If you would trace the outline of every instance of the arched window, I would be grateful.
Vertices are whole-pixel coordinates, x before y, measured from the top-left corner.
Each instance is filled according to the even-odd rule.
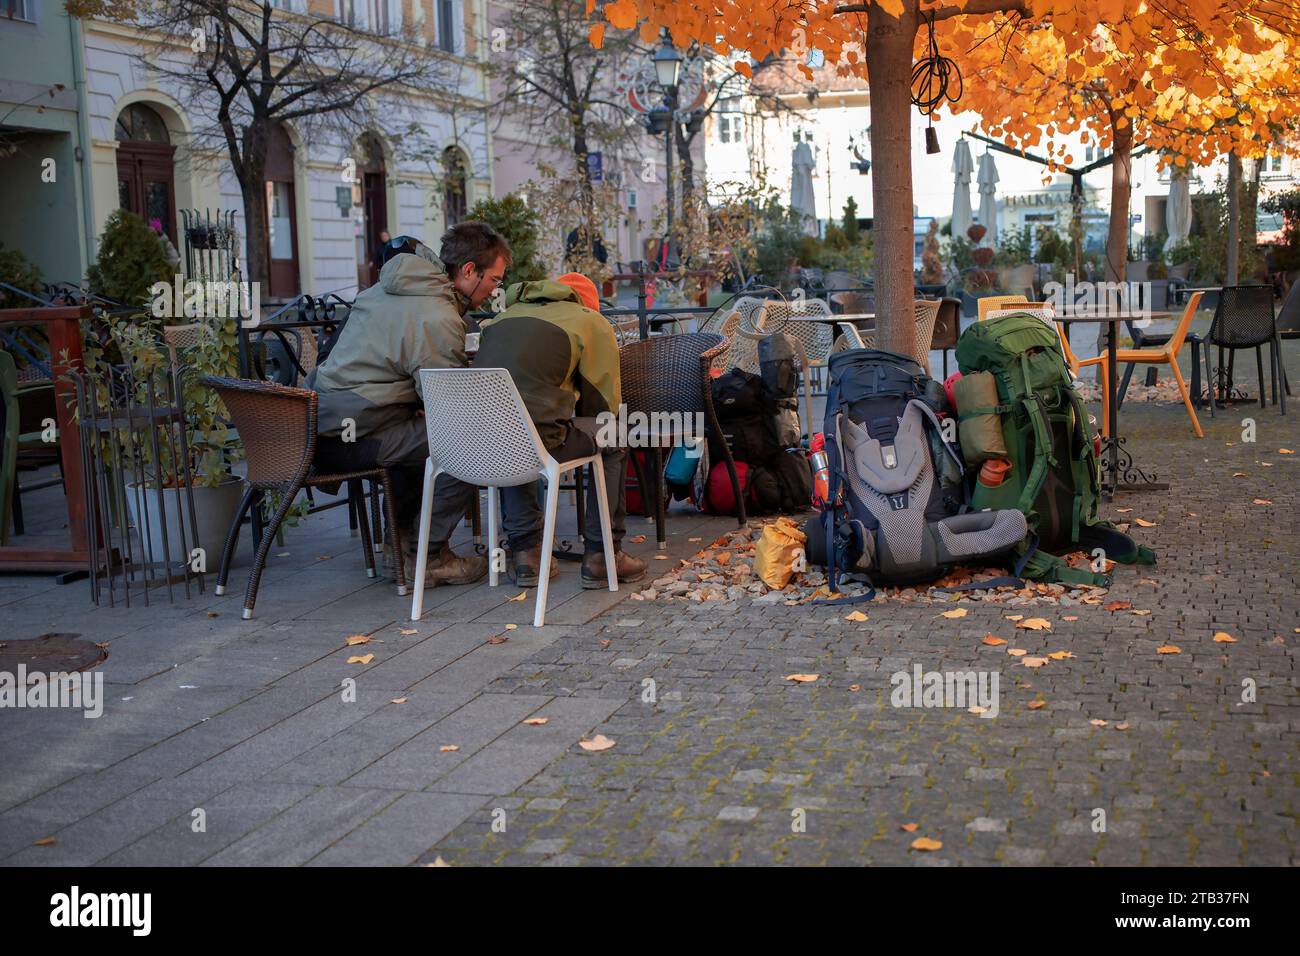
[[[116,120],[115,137],[119,144],[117,154],[119,207],[136,213],[150,223],[158,223],[172,241],[176,243],[174,152],[166,124],[156,110],[142,103],[134,103],[123,109]]]
[[[462,150],[452,145],[444,151],[443,158],[444,181],[443,192],[443,209],[445,225],[449,228],[464,220],[468,213],[468,163]]]

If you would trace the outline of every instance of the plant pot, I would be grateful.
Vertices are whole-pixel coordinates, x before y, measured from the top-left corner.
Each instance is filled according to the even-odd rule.
[[[193,487],[195,525],[191,526],[186,498],[181,488],[161,488],[161,495],[166,513],[166,535],[172,561],[186,560],[196,547],[204,548],[207,571],[215,571],[231,524],[238,510],[244,491],[244,481],[239,478],[231,478],[214,487]],[[133,525],[146,549],[145,554],[158,562],[164,559],[163,523],[159,508],[159,490],[150,485],[140,486],[128,482],[126,498]],[[182,552],[182,517],[184,521],[184,544],[189,553]]]

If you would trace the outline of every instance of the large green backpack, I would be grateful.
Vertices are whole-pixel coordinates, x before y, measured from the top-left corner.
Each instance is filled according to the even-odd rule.
[[[1059,555],[1080,549],[1091,553],[1100,548],[1108,559],[1127,564],[1154,564],[1155,554],[1098,517],[1099,479],[1093,432],[1083,405],[1072,384],[1057,332],[1040,318],[1022,311],[977,323],[964,331],[955,350],[962,375],[989,371],[997,382],[998,406],[965,410],[962,419],[995,413],[1001,417],[1003,437],[1013,467],[1004,483],[993,488],[974,481],[970,504],[975,510],[1016,508],[1026,515],[1030,534],[1019,550],[1023,576],[1050,582],[1109,585],[1109,576],[1071,567]]]

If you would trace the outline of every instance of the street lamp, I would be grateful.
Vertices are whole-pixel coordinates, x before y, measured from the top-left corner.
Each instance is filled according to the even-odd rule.
[[[674,48],[670,34],[665,29],[661,44],[656,50],[652,58],[658,84],[664,92],[664,106],[662,110],[653,110],[648,118],[648,128],[653,136],[662,130],[665,134],[666,152],[666,221],[668,242],[671,243],[673,223],[673,200],[672,181],[674,134],[676,122],[675,114],[678,84],[683,56]]]

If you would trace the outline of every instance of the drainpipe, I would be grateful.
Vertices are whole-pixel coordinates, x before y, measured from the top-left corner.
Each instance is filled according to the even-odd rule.
[[[84,62],[84,37],[80,19],[69,15],[74,82],[77,96],[77,123],[81,154],[80,162],[83,223],[82,251],[84,264],[87,268],[95,260],[96,248],[95,221],[93,203],[92,148],[89,130],[85,67]],[[77,276],[77,282],[81,281],[82,276]]]

